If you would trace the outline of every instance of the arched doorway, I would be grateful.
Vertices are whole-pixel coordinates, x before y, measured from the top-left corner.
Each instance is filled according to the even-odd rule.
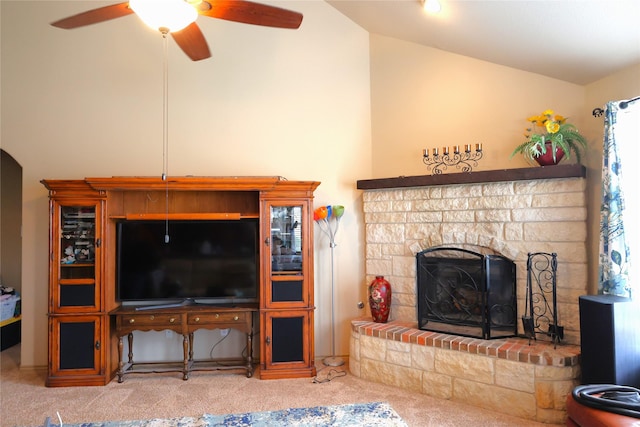
[[[13,288],[19,293],[21,292],[22,278],[21,274],[22,264],[22,238],[21,234],[22,226],[22,166],[8,153],[0,149],[0,285]],[[1,327],[0,337],[2,350],[20,342],[21,330],[20,321],[13,321],[9,319],[5,319],[0,323]]]

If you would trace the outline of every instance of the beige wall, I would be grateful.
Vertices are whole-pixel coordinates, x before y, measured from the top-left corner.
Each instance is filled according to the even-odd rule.
[[[379,35],[371,35],[372,93],[373,177],[389,177],[403,175],[422,175],[430,173],[422,162],[423,148],[482,143],[484,154],[475,171],[523,167],[529,166],[520,155],[510,159],[513,148],[524,141],[524,130],[528,124],[526,118],[550,108],[567,117],[579,127],[590,111],[585,104],[585,87],[518,70]]]
[[[273,29],[202,18],[198,21],[213,53],[209,60],[193,63],[169,40],[169,175],[280,175],[290,179],[322,181],[315,198],[316,205],[343,204],[346,210],[337,239],[336,310],[340,331],[338,352],[348,354],[349,321],[358,315],[357,302],[363,298],[362,215],[356,180],[371,174],[368,34],[324,2],[288,1],[278,5],[304,13],[303,27],[296,31]],[[47,280],[48,238],[47,193],[39,181],[44,178],[59,179],[120,175],[161,175],[162,169],[162,38],[131,16],[68,32],[47,25],[54,20],[111,2],[1,1],[2,65],[2,147],[24,167],[23,239],[23,319],[22,366],[45,365],[47,358]],[[330,354],[330,257],[328,241],[316,229],[316,347],[318,355]]]

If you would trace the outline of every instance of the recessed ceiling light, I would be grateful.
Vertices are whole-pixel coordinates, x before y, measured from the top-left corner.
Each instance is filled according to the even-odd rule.
[[[436,14],[434,13],[439,13],[441,10],[441,5],[439,1],[437,0],[421,0],[423,7],[426,12]]]

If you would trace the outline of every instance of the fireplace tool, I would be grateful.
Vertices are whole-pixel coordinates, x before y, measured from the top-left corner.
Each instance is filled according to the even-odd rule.
[[[525,313],[522,318],[524,333],[527,338],[535,340],[538,332],[549,336],[554,343],[554,348],[564,337],[564,328],[558,324],[557,299],[557,285],[556,281],[557,271],[557,253],[528,253],[527,268],[527,285],[525,301]],[[548,326],[547,331],[542,330],[544,325]]]
[[[535,340],[535,330],[533,318],[532,290],[531,277],[531,269],[530,265],[531,261],[531,256],[529,255],[527,266],[527,270],[528,272],[527,277],[525,299],[525,308],[524,313],[525,313],[522,317],[522,321],[524,333],[527,338]]]

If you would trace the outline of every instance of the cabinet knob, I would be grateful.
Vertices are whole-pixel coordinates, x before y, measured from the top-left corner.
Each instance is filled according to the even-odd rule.
[[[215,318],[219,318],[219,314],[217,312],[215,315]]]
[[[170,318],[169,322],[172,323],[176,322],[175,321],[175,318]]]
[[[240,319],[239,318],[238,316],[234,316],[234,320],[236,321]]]
[[[135,319],[131,318],[129,321],[130,325],[131,324],[135,323]]]
[[[197,316],[194,320],[195,322],[199,322],[200,320],[199,316],[198,318]]]
[[[150,317],[150,320],[154,320],[155,318],[154,314],[153,316],[152,314]]]

